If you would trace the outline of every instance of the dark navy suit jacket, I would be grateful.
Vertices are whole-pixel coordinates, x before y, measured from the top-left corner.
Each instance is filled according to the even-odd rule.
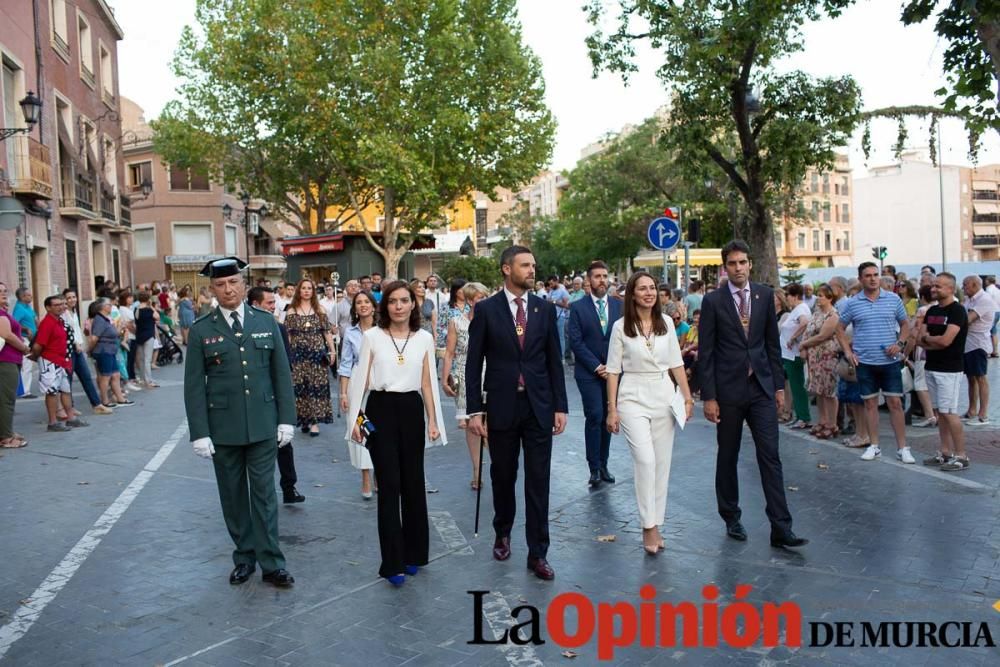
[[[590,295],[586,295],[570,305],[568,333],[571,348],[575,357],[574,374],[575,379],[592,379],[599,377],[594,373],[597,367],[606,363],[612,326],[622,315],[622,302],[606,294],[607,314],[607,330],[603,333],[594,300]]]
[[[776,390],[783,390],[785,381],[780,348],[779,333],[772,289],[764,285],[750,283],[751,312],[749,337],[745,334],[729,286],[718,288],[704,297],[700,314],[698,367],[701,374],[701,399],[715,400],[721,403],[737,404],[746,400],[749,386],[747,369],[749,365],[765,393],[772,398]]]
[[[528,293],[526,307],[527,322],[524,350],[520,347],[513,319],[504,290],[478,303],[470,326],[466,370],[467,414],[483,412],[483,391],[487,392],[488,398],[486,410],[490,428],[507,429],[516,427],[518,375],[523,375],[527,395],[534,414],[541,427],[547,430],[552,429],[555,412],[568,412],[566,389],[556,319],[556,310],[553,304]],[[484,382],[482,372],[484,360],[486,365]]]

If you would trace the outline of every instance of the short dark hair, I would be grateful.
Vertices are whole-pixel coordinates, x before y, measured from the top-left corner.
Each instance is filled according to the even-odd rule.
[[[926,268],[931,274],[936,274],[936,272],[933,266],[929,265],[925,265],[921,267],[921,273],[922,271],[923,273]]]
[[[556,275],[550,275],[547,280],[546,282],[549,282],[554,281],[559,282],[560,278]]]
[[[65,298],[69,293],[77,294],[77,290],[73,288],[66,288],[62,291],[62,296]]]
[[[520,245],[512,245],[504,250],[501,255],[500,260],[501,272],[502,274],[502,267],[506,265],[509,266],[512,264],[514,257],[520,254],[530,254],[531,250],[528,247]]]
[[[784,288],[787,296],[793,296],[799,298],[801,298],[804,292],[803,286],[798,283],[791,283]]]
[[[55,295],[51,295],[45,298],[44,303],[44,307],[49,308],[53,302],[63,300],[62,295],[57,294]]]
[[[381,272],[377,271],[372,271],[371,276],[373,278],[376,276],[382,277],[383,274]]]
[[[588,267],[586,271],[587,276],[590,277],[593,271],[601,269],[608,271],[608,265],[604,262],[600,260],[594,260]]]
[[[879,267],[873,262],[867,261],[861,263],[858,267],[858,277],[860,278],[865,270],[872,267],[877,268]]]
[[[740,239],[733,239],[724,246],[721,251],[722,260],[724,266],[726,263],[729,255],[734,252],[743,252],[749,259],[751,251],[749,245],[744,241]]]
[[[25,286],[20,287],[16,288],[15,293],[16,298],[19,300],[22,298],[25,293],[30,292],[30,288]]]
[[[421,319],[421,312],[416,306],[416,296],[412,287],[407,282],[400,280],[396,280],[385,286],[382,291],[383,296],[379,304],[379,319],[378,326],[384,329],[388,329],[391,323],[391,318],[389,312],[389,303],[392,293],[401,289],[406,290],[414,306],[410,313],[409,322],[409,328],[411,332],[415,332],[420,329]]]
[[[143,291],[140,291],[136,299],[141,303],[149,303],[151,298],[149,292]]]
[[[263,303],[265,293],[273,293],[272,289],[259,285],[249,289],[247,296],[247,300],[251,305]]]
[[[667,283],[660,283],[657,288],[658,292],[662,292],[666,291],[669,295],[672,291],[669,284]]]
[[[358,278],[359,283],[360,282],[366,280],[371,280],[371,276],[367,275],[363,275]]]

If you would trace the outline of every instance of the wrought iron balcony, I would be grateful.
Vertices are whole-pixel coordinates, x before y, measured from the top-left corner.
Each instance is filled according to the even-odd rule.
[[[78,173],[73,165],[62,165],[60,172],[61,189],[59,204],[60,215],[71,218],[84,219],[90,219],[94,217],[95,205],[95,195],[94,182],[90,174]]]
[[[10,186],[14,195],[27,195],[37,198],[49,200],[53,198],[53,178],[49,148],[31,137],[25,136],[15,136],[7,140],[14,143],[13,158],[13,163],[10,167]]]
[[[973,247],[994,247],[1000,245],[1000,236],[996,235],[973,235]]]

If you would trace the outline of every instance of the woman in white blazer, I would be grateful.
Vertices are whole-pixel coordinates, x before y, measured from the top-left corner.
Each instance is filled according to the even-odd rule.
[[[674,436],[675,417],[671,407],[675,392],[680,392],[684,400],[685,421],[691,418],[694,403],[688,385],[679,343],[672,322],[663,316],[659,303],[656,282],[647,272],[637,272],[628,280],[624,298],[624,316],[614,324],[610,340],[607,366],[608,404],[607,428],[613,433],[624,432],[634,461],[634,482],[646,553],[654,555],[665,547],[659,528],[665,521],[667,492]]]

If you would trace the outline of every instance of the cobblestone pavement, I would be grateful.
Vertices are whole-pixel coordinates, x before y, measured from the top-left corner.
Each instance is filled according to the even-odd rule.
[[[746,600],[759,610],[765,602],[796,602],[803,613],[803,647],[697,648],[632,646],[615,650],[613,664],[995,664],[998,649],[861,647],[863,621],[953,621],[984,622],[1000,643],[1000,613],[990,607],[1000,598],[1000,472],[994,463],[977,461],[961,476],[884,461],[861,463],[858,451],[784,432],[781,452],[796,532],[812,540],[799,554],[770,548],[762,495],[749,439],[741,461],[742,503],[749,542],[727,540],[714,500],[714,432],[700,416],[677,439],[670,483],[665,553],[649,558],[641,548],[629,454],[623,438],[613,440],[611,467],[618,483],[588,489],[579,399],[570,373],[566,378],[572,404],[569,429],[555,441],[551,501],[553,583],[536,580],[524,567],[523,523],[515,527],[512,558],[504,564],[491,560],[490,489],[483,491],[483,530],[473,536],[474,497],[463,434],[449,425],[450,446],[428,450],[426,466],[430,493],[432,563],[397,591],[379,579],[375,505],[360,498],[360,478],[349,464],[340,419],[315,440],[297,434],[294,446],[304,504],[280,507],[281,542],[297,585],[281,592],[254,579],[239,588],[228,585],[231,545],[224,529],[211,464],[193,455],[184,429],[179,366],[158,370],[161,389],[137,393],[137,405],[107,417],[87,416],[92,426],[65,434],[46,434],[41,401],[20,402],[15,427],[31,440],[27,449],[3,451],[0,460],[0,528],[6,557],[0,579],[0,664],[23,665],[554,665],[568,660],[549,632],[546,606],[560,593],[581,593],[594,601],[640,603],[639,588],[651,583],[658,603],[692,602],[703,611],[703,587],[712,583],[721,591],[720,616],[742,583],[753,587]],[[541,609],[540,645],[474,645],[473,589],[484,591],[482,628],[488,639],[511,625],[510,610],[528,604]],[[855,647],[811,646],[810,623],[853,621]],[[573,664],[598,664],[596,635],[574,650]],[[910,428],[914,448],[933,452],[934,433]],[[569,611],[566,629],[575,634],[577,615]],[[699,622],[700,641],[712,624]]]

